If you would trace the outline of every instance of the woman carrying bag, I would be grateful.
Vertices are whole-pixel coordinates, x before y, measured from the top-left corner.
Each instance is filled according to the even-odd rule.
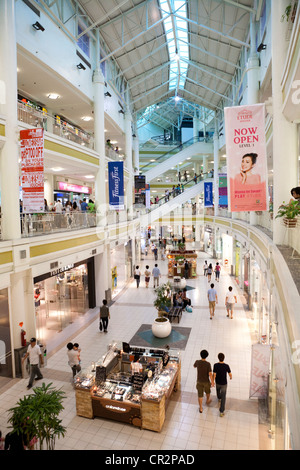
[[[140,280],[141,273],[139,269],[139,266],[136,266],[134,273],[134,278],[136,281],[137,288],[139,288]]]

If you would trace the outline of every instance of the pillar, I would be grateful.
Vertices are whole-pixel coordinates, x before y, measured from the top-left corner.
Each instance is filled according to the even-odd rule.
[[[1,91],[0,113],[4,115],[5,119],[5,134],[6,140],[1,152],[0,170],[1,172],[1,212],[2,240],[17,239],[21,237],[19,202],[19,151],[18,140],[19,134],[18,130],[17,99],[17,66],[16,43],[15,18],[15,2],[10,0],[0,0],[0,81]]]
[[[99,168],[96,175],[95,182],[95,201],[97,213],[97,224],[100,226],[106,226],[106,181],[105,154],[104,111],[104,92],[105,80],[99,65],[100,53],[99,38],[97,34],[97,47],[96,68],[93,75],[94,99],[94,135],[95,149],[99,156]]]
[[[297,126],[286,119],[282,112],[283,102],[283,98],[281,86],[281,79],[286,61],[288,43],[285,38],[286,28],[286,24],[281,21],[281,17],[288,3],[283,0],[277,0],[272,2],[272,42],[272,70],[273,102],[273,182],[274,204],[274,215],[276,215],[279,207],[283,201],[288,202],[291,197],[290,190],[297,185],[298,144],[297,139]],[[282,220],[274,217],[273,224],[273,241],[277,244],[282,244],[284,236],[284,228],[282,224]]]
[[[215,119],[215,123],[214,142],[214,215],[217,216],[219,215],[219,180],[218,176],[219,168],[219,141],[218,130],[217,119]]]
[[[248,94],[247,101],[249,105],[257,104],[259,99],[259,67],[260,67],[258,55],[256,49],[256,40],[255,15],[256,14],[252,13],[250,23],[250,42],[251,50],[247,65],[248,90]],[[255,212],[250,212],[250,225],[257,225],[257,216]]]
[[[126,194],[128,215],[131,217],[133,212],[133,186],[134,182],[133,177],[132,154],[132,118],[131,113],[127,112],[125,114],[125,154],[126,156],[125,165],[129,174],[126,189]]]

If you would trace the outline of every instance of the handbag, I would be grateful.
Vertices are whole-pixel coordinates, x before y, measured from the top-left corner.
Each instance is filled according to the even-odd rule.
[[[134,279],[139,279],[141,277],[139,275],[135,274],[134,277]]]
[[[101,332],[103,328],[102,321],[102,320],[100,320],[99,327],[99,328]]]

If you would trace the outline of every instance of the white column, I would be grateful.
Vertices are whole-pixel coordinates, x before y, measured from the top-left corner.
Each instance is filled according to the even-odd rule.
[[[94,126],[95,148],[96,151],[99,155],[99,169],[96,176],[95,183],[95,200],[97,211],[97,215],[98,225],[102,226],[106,225],[106,185],[105,181],[106,177],[105,156],[105,146],[104,123],[104,85],[105,81],[102,72],[98,66],[93,74],[94,92]]]
[[[132,156],[132,117],[130,113],[126,111],[125,116],[125,152],[126,158],[125,165],[127,169],[129,174],[126,189],[127,209],[130,216],[133,212],[133,179]]]
[[[219,168],[219,141],[218,134],[217,123],[215,124],[214,141],[214,215],[217,216],[219,215],[219,180],[218,176]]]
[[[297,125],[287,121],[282,112],[283,102],[283,98],[281,86],[281,79],[287,56],[287,51],[288,43],[285,39],[286,26],[284,22],[281,22],[281,17],[286,7],[286,2],[282,0],[277,0],[272,2],[272,68],[273,104],[273,181],[274,203],[274,215],[276,215],[279,207],[283,201],[288,202],[291,197],[290,191],[293,187],[298,186],[297,181],[298,148],[297,141]],[[273,218],[273,239],[274,243],[279,244],[283,243],[284,231],[282,220]]]
[[[0,164],[1,172],[1,210],[2,232],[2,239],[6,240],[11,239],[16,239],[21,238],[19,204],[19,155],[18,136],[17,103],[17,67],[16,44],[15,19],[15,2],[10,0],[0,0],[0,77],[1,95],[0,112],[5,116],[5,135],[6,141],[1,152],[1,160]]]
[[[138,176],[139,172],[139,140],[137,136],[133,139],[134,155],[134,169],[138,169],[134,171]]]
[[[256,40],[255,21],[255,17],[252,13],[250,23],[250,39],[251,51],[250,56],[248,60],[247,67],[248,89],[248,94],[247,101],[249,105],[257,104],[259,97],[259,60],[258,55],[256,49]],[[250,212],[250,225],[257,225],[257,216],[255,212]]]
[[[44,183],[44,196],[47,201],[48,205],[49,207],[52,202],[53,205],[54,201],[54,175],[50,174],[45,174]]]

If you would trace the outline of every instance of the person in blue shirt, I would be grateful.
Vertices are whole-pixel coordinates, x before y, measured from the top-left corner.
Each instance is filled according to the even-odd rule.
[[[88,205],[87,203],[85,198],[81,204],[81,211],[86,212],[87,210]]]

